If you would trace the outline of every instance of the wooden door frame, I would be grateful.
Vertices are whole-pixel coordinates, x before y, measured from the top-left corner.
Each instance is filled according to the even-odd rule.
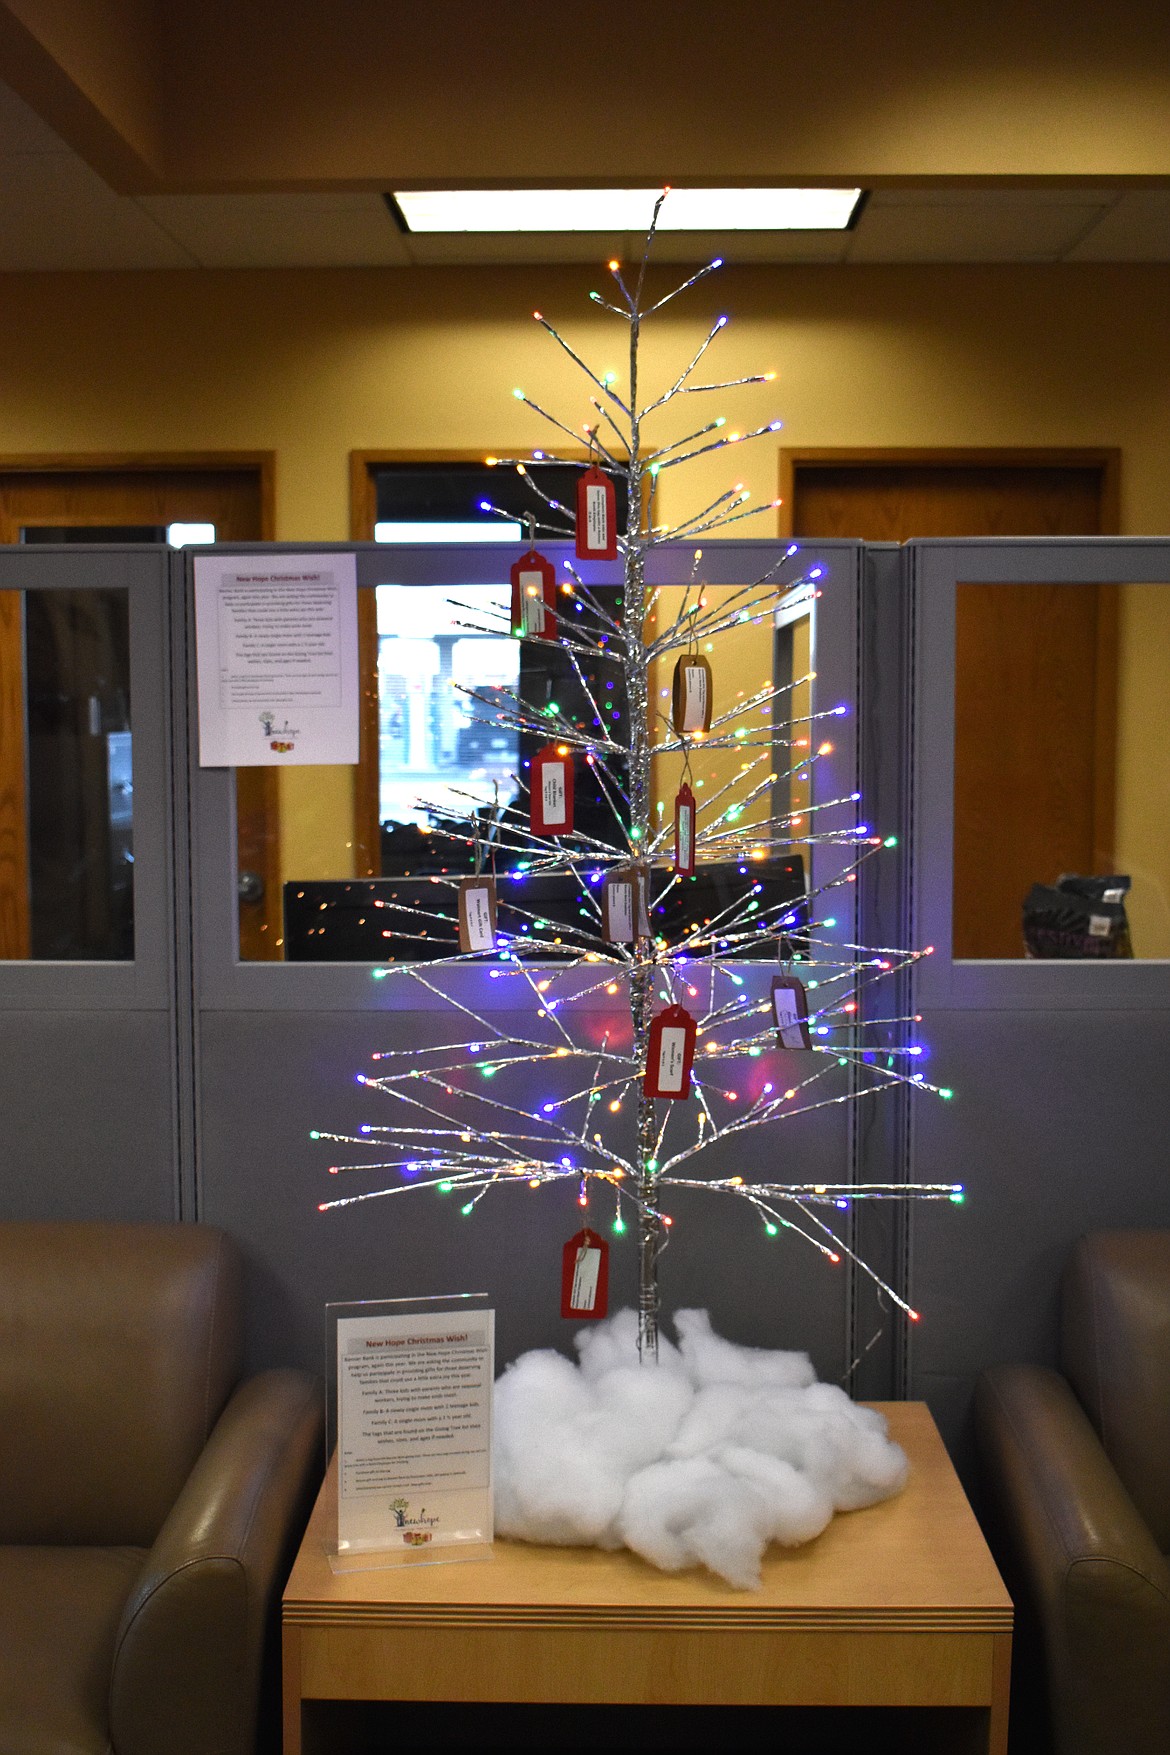
[[[156,452],[68,452],[0,454],[0,474],[42,474],[51,475],[135,473],[142,474],[179,472],[204,473],[258,472],[260,487],[260,541],[275,541],[275,451],[228,451]]]
[[[861,471],[886,467],[917,466],[944,470],[950,468],[1099,469],[1101,482],[1100,517],[1102,536],[1120,533],[1120,475],[1122,452],[1120,447],[859,447],[781,447],[779,451],[779,537],[792,538],[797,478],[801,466],[843,467]]]
[[[1098,535],[1107,536],[1119,534],[1121,449],[1117,447],[783,447],[779,452],[780,536],[793,537],[800,469],[821,467],[855,472],[861,478],[867,470],[913,467],[945,473],[948,469],[1057,470],[1096,472],[1099,480]],[[1115,833],[1115,803],[1113,779],[1116,752],[1117,666],[1119,627],[1119,602],[1117,586],[1100,586],[1097,603],[1097,655],[1094,712],[1096,724],[1103,729],[1094,770],[1092,810],[1095,870],[1109,870],[1112,864]]]

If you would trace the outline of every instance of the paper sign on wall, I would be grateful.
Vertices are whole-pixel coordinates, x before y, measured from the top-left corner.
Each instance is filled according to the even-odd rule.
[[[359,750],[356,557],[350,554],[213,555],[194,557],[200,765],[207,767],[357,763]]]

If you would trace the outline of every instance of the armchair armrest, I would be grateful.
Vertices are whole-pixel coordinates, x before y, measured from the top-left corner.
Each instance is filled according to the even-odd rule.
[[[282,1370],[263,1373],[239,1387],[230,1399],[157,1538],[124,1610],[117,1640],[110,1695],[111,1740],[117,1755],[252,1755],[272,1595],[282,1584],[304,1526],[323,1463],[323,1408],[319,1385],[304,1373]]]
[[[976,1423],[987,1491],[1043,1637],[1058,1755],[1135,1755],[1136,1751],[1170,1748],[1170,1571],[1066,1381],[1052,1370],[1016,1365],[996,1367],[981,1376],[976,1393]]]

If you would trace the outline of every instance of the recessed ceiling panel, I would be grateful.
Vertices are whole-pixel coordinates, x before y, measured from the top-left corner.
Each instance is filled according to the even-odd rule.
[[[70,153],[72,149],[8,86],[0,82],[0,155],[16,152],[47,152]]]
[[[923,191],[876,192],[849,238],[845,259],[851,263],[1059,261],[1104,211],[1110,196],[1062,191],[1054,201],[1043,191]]]
[[[22,152],[0,156],[0,269],[7,271],[152,269],[197,266],[195,259],[132,200],[114,194],[105,182],[78,157],[70,153]]]
[[[1075,261],[1170,261],[1170,190],[1133,191],[1122,194],[1070,251],[1068,259]]]
[[[409,265],[411,259],[403,237],[391,222],[380,194],[339,192],[327,194],[287,194],[177,195],[141,198],[140,205],[204,267],[356,266]]]

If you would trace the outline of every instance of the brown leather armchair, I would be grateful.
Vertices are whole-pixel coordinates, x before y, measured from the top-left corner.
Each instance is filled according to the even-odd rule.
[[[224,1233],[197,1225],[0,1224],[0,1752],[18,1755],[252,1755],[263,1671],[274,1677],[274,1605],[303,1528],[324,1455],[319,1385],[300,1371],[269,1371],[240,1385],[241,1275],[238,1253]]]
[[[1170,1230],[1093,1233],[1077,1242],[1062,1287],[1061,1373],[1027,1365],[1000,1366],[985,1373],[977,1386],[976,1422],[987,1493],[990,1532],[1017,1604],[1039,1632],[1055,1746],[1060,1755],[1164,1755],[1170,1746],[1170,1451]]]

